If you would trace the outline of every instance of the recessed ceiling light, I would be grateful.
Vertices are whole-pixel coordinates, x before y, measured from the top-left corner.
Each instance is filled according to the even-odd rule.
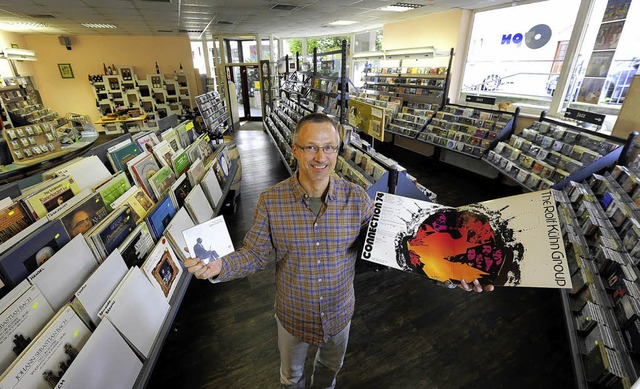
[[[379,8],[376,10],[387,11],[398,12],[402,12],[406,11],[423,7],[424,6],[420,4],[408,3],[399,3],[401,2],[393,4],[383,7]]]
[[[15,21],[16,22],[8,21],[7,22],[3,22],[1,23],[10,26],[12,26],[26,28],[41,28],[48,27],[47,23],[37,22]]]
[[[344,26],[351,25],[357,23],[356,21],[341,20],[337,20],[339,21],[335,21],[328,24],[330,25],[339,26]]]
[[[82,26],[89,28],[98,29],[113,29],[117,28],[117,26],[112,24],[98,23],[82,23]]]

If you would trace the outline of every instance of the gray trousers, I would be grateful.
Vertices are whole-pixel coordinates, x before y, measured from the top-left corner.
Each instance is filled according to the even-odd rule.
[[[343,364],[348,342],[350,326],[350,322],[343,330],[327,342],[320,345],[315,356],[313,373],[311,379],[311,388],[334,388],[336,384],[336,377]],[[280,378],[283,388],[294,389],[305,388],[304,366],[309,345],[286,331],[276,316],[278,331],[278,347],[281,359]]]

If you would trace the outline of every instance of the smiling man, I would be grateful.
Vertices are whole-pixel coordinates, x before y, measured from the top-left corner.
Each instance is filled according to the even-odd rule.
[[[337,125],[330,117],[318,112],[302,117],[293,135],[293,153],[299,166],[294,175],[263,191],[258,202],[252,226],[245,237],[242,248],[206,265],[197,258],[190,258],[185,261],[188,271],[201,279],[213,278],[212,282],[229,281],[265,268],[271,251],[275,251],[276,265],[276,287],[275,316],[278,329],[278,346],[281,358],[280,381],[284,388],[305,388],[304,368],[307,351],[310,343],[318,346],[310,381],[313,388],[335,388],[337,374],[343,364],[355,302],[353,283],[357,256],[361,244],[355,244],[372,216],[372,201],[362,188],[339,177],[334,173],[340,142]]]
[[[280,380],[284,387],[305,388],[304,367],[308,345],[318,345],[311,382],[313,387],[334,387],[337,374],[343,363],[355,301],[353,284],[358,248],[356,242],[361,231],[368,223],[372,210],[372,201],[362,188],[346,181],[334,174],[340,141],[336,123],[325,114],[313,113],[301,119],[293,135],[293,152],[299,168],[293,176],[265,190],[260,196],[251,229],[246,234],[242,248],[205,266],[197,259],[188,259],[185,263],[191,273],[202,279],[216,277],[212,282],[226,281],[245,276],[267,266],[270,251],[276,251],[276,297],[275,308],[278,331],[278,345],[281,357]]]

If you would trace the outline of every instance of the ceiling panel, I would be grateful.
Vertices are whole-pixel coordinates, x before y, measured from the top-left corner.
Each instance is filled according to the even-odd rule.
[[[78,25],[87,22],[107,22],[122,26],[118,29],[100,30],[99,34],[119,35],[129,31],[139,35],[156,35],[158,29],[171,29],[178,30],[178,18],[180,13],[180,28],[203,28],[212,19],[233,21],[234,25],[228,26],[212,23],[206,34],[234,31],[270,34],[277,34],[283,37],[292,36],[317,36],[359,31],[382,24],[458,7],[472,9],[508,3],[512,0],[409,0],[426,6],[422,8],[402,13],[375,11],[380,7],[395,2],[394,0],[175,0],[169,3],[135,0],[0,0],[0,20],[25,20],[42,21],[54,28],[69,30],[79,34],[96,34],[95,30],[88,30]],[[355,20],[357,24],[349,26],[325,27],[328,23],[336,20]],[[288,4],[300,7],[292,11],[271,10],[275,4]],[[29,18],[27,14],[51,14],[56,18]]]

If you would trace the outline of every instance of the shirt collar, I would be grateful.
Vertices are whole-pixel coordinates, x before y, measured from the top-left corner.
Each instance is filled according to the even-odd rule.
[[[297,176],[299,171],[296,171],[290,179],[291,185],[295,199],[299,200],[303,200],[306,196],[306,192],[299,182]],[[324,201],[333,200],[337,197],[337,190],[336,185],[339,178],[334,172],[330,177],[326,200]]]

